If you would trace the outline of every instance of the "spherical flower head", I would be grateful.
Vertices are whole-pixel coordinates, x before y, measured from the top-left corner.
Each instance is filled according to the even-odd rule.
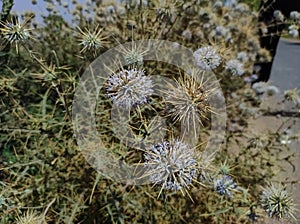
[[[265,93],[267,91],[268,85],[266,82],[257,82],[253,84],[252,87],[252,88],[255,92],[255,93],[260,95]]]
[[[238,60],[237,59],[233,59],[226,62],[225,69],[231,73],[231,74],[235,76],[235,75],[239,75],[239,76],[244,74],[243,64]]]
[[[221,175],[220,177],[215,179],[214,183],[214,187],[215,191],[221,195],[226,195],[230,197],[231,198],[233,197],[232,192],[233,191],[234,191],[237,186],[233,179],[230,176],[226,175]]]
[[[78,39],[79,43],[79,45],[82,45],[82,48],[80,52],[91,51],[95,51],[104,46],[105,41],[104,40],[108,37],[103,37],[102,34],[102,29],[101,29],[97,26],[94,31],[92,31],[86,28],[82,30],[79,26],[78,28],[79,32],[77,32]]]
[[[227,7],[231,8],[235,6],[236,5],[236,1],[234,0],[224,0],[223,3],[224,1],[224,6]]]
[[[293,37],[294,38],[295,38],[299,37],[299,33],[298,28],[299,30],[298,26],[294,25],[291,25],[288,27],[289,31],[289,35]]]
[[[148,53],[150,49],[148,48],[144,49],[143,46],[144,45],[140,45],[134,41],[131,42],[133,43],[129,46],[127,46],[121,45],[120,53],[122,54],[126,64],[130,64],[140,66],[142,65],[144,60],[144,56]]]
[[[296,20],[300,20],[300,13],[296,11],[291,11],[290,14],[290,18]]]
[[[213,111],[213,107],[209,103],[210,98],[215,94],[214,82],[210,82],[209,80],[204,80],[203,74],[198,74],[198,72],[193,70],[190,75],[185,75],[177,79],[176,82],[177,85],[171,85],[165,93],[166,94],[164,100],[166,104],[166,115],[172,118],[174,122],[181,122],[184,126],[184,133],[194,133],[194,137],[197,137],[197,133],[199,133],[200,126],[203,126],[203,121],[208,119],[208,118]]]
[[[297,104],[300,98],[299,94],[299,90],[296,88],[292,89],[290,89],[285,91],[284,94],[284,98],[288,101],[292,101],[296,104]]]
[[[271,96],[279,94],[280,92],[279,88],[275,86],[271,85],[267,87],[266,92],[268,96]]]
[[[138,65],[142,65],[143,63],[143,53],[137,52],[139,51],[131,50],[133,51],[129,51],[125,56],[125,62],[128,64],[132,64],[136,63]]]
[[[192,38],[192,32],[188,29],[187,29],[182,32],[182,36],[185,40],[190,41]]]
[[[218,26],[215,28],[216,34],[216,35],[220,36],[224,36],[225,37],[228,32],[228,30],[223,26]]]
[[[32,37],[31,36],[29,32],[31,30],[25,28],[25,23],[23,24],[18,23],[20,22],[15,23],[15,24],[7,22],[8,23],[1,23],[1,24],[3,27],[1,30],[3,37],[6,41],[12,44],[12,43],[16,43],[23,42],[27,40]]]
[[[242,62],[246,62],[249,58],[247,52],[243,51],[239,52],[237,55],[237,59]]]
[[[32,211],[29,211],[29,209],[26,213],[21,216],[18,216],[17,221],[16,219],[16,224],[33,224],[38,223],[42,224],[47,223],[43,221],[43,217],[40,215],[38,215]]]
[[[244,81],[247,83],[251,83],[257,80],[258,78],[259,77],[255,74],[251,74],[253,75],[244,78]]]
[[[287,218],[291,217],[294,218],[293,214],[295,209],[294,206],[292,197],[290,196],[286,190],[285,186],[281,185],[277,187],[271,184],[266,188],[263,191],[261,197],[261,204],[263,208],[270,217],[273,217],[279,219],[286,217]]]
[[[273,13],[273,15],[276,21],[283,21],[284,17],[284,16],[280,10],[275,10]]]
[[[166,189],[175,190],[181,190],[188,187],[197,176],[197,162],[196,158],[195,151],[186,144],[178,140],[173,140],[167,143],[167,141],[150,146],[152,147],[145,153],[144,157],[146,162],[147,172],[150,178],[150,182],[158,185],[162,185],[162,188]]]
[[[194,57],[197,65],[202,69],[208,71],[212,70],[216,68],[220,65],[221,61],[221,57],[217,52],[215,48],[211,46],[204,46],[206,47],[202,47],[196,50],[193,54]]]
[[[107,82],[107,86],[106,88],[108,97],[112,99],[113,102],[119,107],[123,107],[128,108],[146,103],[148,102],[148,98],[153,94],[153,84],[151,78],[146,76],[143,70],[139,70],[135,69],[127,70],[125,69],[111,76],[110,76]]]

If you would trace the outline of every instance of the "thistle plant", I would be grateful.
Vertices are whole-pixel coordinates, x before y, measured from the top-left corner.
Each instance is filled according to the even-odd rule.
[[[44,25],[39,26],[39,21],[16,22],[8,17],[12,1],[2,0],[6,5],[1,15],[1,40],[9,44],[23,45],[25,51],[18,55],[12,47],[2,52],[8,57],[0,68],[0,179],[4,182],[0,195],[0,223],[5,224],[46,222],[46,214],[56,223],[240,223],[265,222],[265,217],[252,208],[260,201],[268,214],[274,218],[296,215],[293,202],[285,189],[268,187],[260,197],[259,190],[275,177],[277,171],[282,170],[281,161],[293,165],[293,152],[287,150],[294,144],[287,144],[296,137],[277,130],[263,133],[255,133],[249,124],[249,118],[261,115],[262,111],[258,106],[262,101],[261,95],[268,92],[268,87],[261,84],[251,86],[238,76],[248,76],[248,81],[255,79],[251,69],[256,58],[261,62],[269,61],[269,53],[259,46],[257,15],[247,4],[237,1],[224,7],[224,1],[194,0],[180,1],[168,0],[112,2],[96,1],[70,1],[50,0],[48,10],[41,18]],[[73,124],[78,125],[70,113],[73,106],[75,91],[85,77],[80,77],[91,61],[97,54],[116,45],[121,61],[127,64],[117,70],[107,67],[112,73],[104,78],[96,104],[95,113],[85,106],[88,101],[81,102],[87,119],[94,115],[96,132],[95,136],[101,140],[101,144],[87,141],[87,151],[94,154],[87,159],[74,138]],[[136,169],[134,175],[141,174],[150,184],[130,186],[134,177],[124,185],[106,177],[108,172],[132,178],[120,168],[126,163],[144,167],[142,170]],[[222,91],[225,98],[226,106],[226,127],[213,123],[218,111],[209,101],[218,97]],[[174,42],[170,47],[144,48],[145,41],[140,45],[134,44],[136,40],[147,40],[149,38]],[[189,61],[186,71],[166,62],[145,60],[154,52],[159,52],[153,56],[169,60],[169,54],[178,62]],[[118,162],[112,163],[97,158],[104,146]],[[108,165],[103,176],[88,165],[92,160]],[[285,91],[285,99],[300,104],[298,90]],[[299,25],[297,12],[291,15],[291,31]],[[192,49],[187,56],[179,52],[180,45]],[[119,47],[128,40],[133,43],[132,47]],[[72,10],[70,22],[63,17]],[[218,140],[219,131],[225,133],[224,139]],[[84,124],[81,132],[91,134]],[[33,36],[39,40],[27,46]],[[125,116],[118,116],[124,109],[128,111]],[[219,83],[212,82],[212,75],[216,76]],[[93,78],[88,88],[98,82]],[[157,76],[163,77],[163,83],[158,82]],[[219,149],[209,146],[218,143]],[[273,87],[270,92],[277,92]],[[103,75],[96,72],[97,77]]]
[[[300,103],[300,101],[299,90],[296,88],[292,89],[290,89],[285,91],[284,93],[284,97],[287,101],[291,101],[294,102],[294,103],[299,105]]]
[[[291,196],[286,190],[286,186],[282,185],[274,186],[276,185],[271,184],[265,188],[264,189],[262,193],[260,203],[261,201],[261,205],[265,211],[270,217],[278,219],[287,218],[291,218],[296,219],[294,215],[295,209],[295,205]]]

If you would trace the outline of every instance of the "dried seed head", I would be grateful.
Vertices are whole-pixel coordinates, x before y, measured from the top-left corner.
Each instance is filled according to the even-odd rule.
[[[150,178],[150,182],[158,185],[162,185],[162,188],[166,189],[175,190],[181,190],[184,188],[188,188],[192,181],[197,178],[197,162],[196,158],[195,151],[186,144],[176,139],[169,142],[166,141],[152,146],[145,154],[144,156],[148,170],[147,174]]]
[[[213,110],[209,103],[209,98],[215,93],[215,89],[213,86],[213,84],[208,82],[210,80],[204,80],[204,75],[193,71],[191,75],[185,75],[176,80],[176,86],[172,85],[167,89],[169,89],[166,93],[165,102],[167,106],[167,116],[172,116],[175,122],[178,121],[185,125],[186,131],[193,131],[196,135],[198,129],[203,122],[203,121],[208,119],[208,116]]]

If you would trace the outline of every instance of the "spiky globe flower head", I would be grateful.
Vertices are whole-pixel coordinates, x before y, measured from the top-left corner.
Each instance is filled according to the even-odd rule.
[[[134,64],[138,66],[143,65],[144,55],[146,55],[149,50],[150,49],[142,49],[143,46],[139,46],[138,43],[134,42],[133,41],[130,47],[125,46],[120,44],[121,48],[120,52],[123,56],[126,64]]]
[[[237,58],[237,59],[243,63],[247,61],[248,61],[249,58],[247,52],[243,51],[239,52],[238,51]]]
[[[292,89],[290,89],[285,91],[284,94],[284,98],[289,101],[293,101],[296,104],[298,104],[300,98],[299,94],[299,90],[296,88]]]
[[[166,22],[170,23],[174,22],[177,14],[180,8],[180,7],[183,3],[183,1],[173,0],[160,0],[162,1],[157,1],[158,5],[155,7],[156,9],[157,14],[160,19]]]
[[[16,219],[16,224],[43,224],[47,222],[43,221],[43,217],[39,215],[38,215],[32,211],[29,211],[29,209],[26,213],[21,216],[18,216],[17,221]]]
[[[274,17],[276,21],[283,21],[284,20],[284,16],[280,10],[275,10],[273,13],[273,17]]]
[[[225,69],[231,73],[231,74],[235,76],[238,75],[240,76],[244,74],[243,64],[238,60],[237,59],[233,59],[228,61],[227,60],[225,67]]]
[[[24,43],[30,39],[33,39],[32,34],[31,36],[30,32],[32,29],[25,28],[27,24],[31,18],[27,18],[22,24],[18,21],[14,22],[16,23],[6,22],[7,23],[1,22],[0,21],[2,28],[0,28],[3,38],[7,43],[11,44],[15,44],[16,46],[17,52],[18,50],[18,44],[23,43]]]
[[[288,27],[289,31],[289,35],[290,35],[294,38],[300,37],[299,36],[299,30],[298,32],[299,28],[297,25],[291,25]]]
[[[293,218],[295,219],[294,215],[295,209],[292,197],[289,194],[286,190],[286,186],[281,185],[275,186],[271,183],[268,187],[263,190],[262,194],[260,199],[261,205],[266,212],[270,217],[273,217],[278,219],[285,218]]]
[[[129,107],[140,105],[148,102],[148,98],[153,94],[153,84],[151,78],[146,76],[143,70],[132,69],[128,70],[124,69],[117,73],[115,73],[108,78],[107,85],[106,89],[108,97],[112,99],[113,103],[120,107],[131,108]]]
[[[209,105],[209,98],[215,93],[215,89],[212,82],[209,82],[209,80],[204,80],[204,75],[196,71],[192,71],[190,75],[184,75],[176,80],[176,85],[168,88],[169,89],[166,93],[165,102],[167,106],[167,116],[171,116],[176,123],[178,121],[185,124],[186,131],[194,131],[194,133],[198,133],[197,128],[202,125],[204,120],[208,119],[208,115],[213,112],[213,108]]]
[[[207,71],[212,70],[216,68],[220,65],[222,58],[221,60],[221,56],[220,56],[215,48],[211,46],[206,46],[198,49],[193,53],[193,55],[197,65],[202,69]]]
[[[291,11],[290,14],[290,18],[296,20],[300,20],[300,13],[297,11]]]
[[[214,188],[217,193],[221,195],[226,195],[230,197],[231,198],[233,197],[232,192],[236,190],[237,185],[232,178],[228,175],[221,175],[216,178],[215,177],[214,184]]]
[[[84,28],[83,30],[79,27],[77,27],[77,28],[79,32],[76,33],[77,37],[78,37],[79,45],[82,45],[82,48],[80,52],[92,51],[94,52],[103,46],[107,37],[103,36],[102,31],[103,33],[103,29],[100,29],[98,25],[93,32],[87,28]]]
[[[178,190],[187,189],[191,185],[193,180],[197,178],[197,163],[195,151],[182,141],[176,139],[171,141],[165,141],[152,146],[148,149],[144,155],[145,160],[147,169],[147,174],[150,178],[150,182],[156,185],[161,185],[163,189]]]

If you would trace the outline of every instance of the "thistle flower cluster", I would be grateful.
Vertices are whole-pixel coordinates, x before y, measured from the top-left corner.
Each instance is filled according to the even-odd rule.
[[[297,105],[298,106],[300,106],[300,101],[299,90],[296,88],[292,89],[290,89],[285,91],[284,94],[284,96],[285,100],[290,101],[291,101]]]
[[[212,70],[216,68],[220,65],[221,61],[221,57],[217,52],[215,48],[211,46],[207,46],[197,49],[193,54],[193,55],[197,65],[202,69],[207,71]]]
[[[168,0],[164,0],[162,1],[158,1],[159,5],[158,3],[157,9],[156,11],[158,16],[161,20],[166,22],[169,23],[173,23],[175,20],[178,10],[179,6],[181,5],[181,1]]]
[[[278,219],[285,218],[290,218],[290,217],[295,219],[294,214],[295,209],[294,206],[292,197],[289,194],[286,190],[286,186],[280,185],[277,187],[272,184],[263,190],[261,197],[261,204],[263,208],[270,217],[273,217]]]
[[[269,96],[271,96],[279,94],[280,92],[279,88],[273,85],[267,84],[269,83],[261,82],[257,82],[253,84],[252,88],[256,94],[262,96],[260,95],[267,94]]]
[[[17,224],[44,224],[47,223],[43,221],[43,217],[40,215],[38,215],[32,211],[28,210],[26,213],[21,216],[18,216],[17,220],[16,221]]]
[[[275,9],[274,14],[275,19],[279,21],[283,21],[284,19],[284,22],[287,28],[287,32],[290,36],[294,38],[298,38],[299,37],[299,33],[300,17],[300,13],[296,11],[291,11],[289,17],[290,18],[284,18],[284,16],[280,11],[276,10]]]
[[[237,60],[238,60],[243,63],[247,61],[249,58],[247,52],[243,51],[239,52],[238,52],[237,56]]]
[[[236,75],[240,76],[244,74],[243,64],[240,61],[236,59],[232,59],[232,60],[227,61],[225,67],[226,70],[229,71],[232,75],[236,76]]]
[[[132,48],[130,49],[125,48],[125,46],[122,50],[121,48],[121,52],[124,57],[126,65],[127,64],[136,64],[137,66],[141,66],[143,64],[144,56],[149,50],[150,49],[142,50],[141,51],[140,47],[133,44]]]
[[[132,64],[137,63],[137,65],[142,65],[143,63],[143,55],[140,53],[136,51],[132,51],[128,52],[125,56],[125,62],[128,64]]]
[[[232,192],[236,190],[237,185],[232,178],[228,175],[222,175],[217,178],[215,178],[214,183],[214,188],[217,193],[221,195],[229,196],[231,199],[233,196]]]
[[[90,31],[90,30],[86,28],[83,30],[79,27],[78,28],[79,32],[77,32],[78,39],[79,43],[79,45],[82,45],[82,48],[80,52],[93,51],[95,52],[97,50],[102,47],[103,47],[104,41],[107,37],[103,37],[102,35],[103,29],[99,29],[99,27],[95,27],[97,28],[93,31]]]
[[[290,14],[290,19],[297,20],[299,20],[300,22],[300,13],[297,11],[291,11]]]
[[[299,36],[299,30],[298,32],[299,27],[296,25],[291,25],[288,27],[289,33],[289,35],[293,37],[294,38],[300,37]]]
[[[153,94],[153,84],[151,78],[146,76],[143,70],[131,69],[130,70],[124,69],[119,72],[112,75],[108,78],[107,82],[107,86],[106,88],[108,97],[112,99],[113,103],[120,107],[131,108],[129,107],[140,105],[148,102],[148,98]]]
[[[3,38],[7,43],[16,45],[17,53],[18,51],[18,44],[20,43],[24,43],[30,39],[33,39],[32,35],[30,33],[31,29],[25,28],[26,24],[28,23],[29,19],[26,19],[22,24],[17,21],[16,23],[6,22],[7,23],[1,22],[1,24],[2,28],[0,28]]]
[[[162,188],[166,189],[175,190],[181,190],[184,188],[188,188],[192,183],[193,179],[197,178],[197,163],[195,151],[186,144],[176,139],[169,142],[167,141],[153,145],[148,149],[144,155],[145,160],[147,169],[148,169],[147,174],[150,178],[150,182],[158,185],[162,185]]]
[[[274,17],[276,21],[283,21],[284,20],[284,16],[280,10],[275,10],[273,13],[273,17]]]
[[[169,88],[169,91],[166,92],[165,101],[167,106],[167,110],[168,116],[172,117],[174,121],[178,121],[184,124],[187,129],[186,131],[194,131],[194,133],[198,133],[199,127],[204,120],[208,119],[208,116],[213,110],[209,103],[209,98],[215,94],[215,89],[212,85],[212,83],[208,84],[208,80],[204,81],[202,74],[198,74],[193,70],[191,76],[187,75],[177,80],[176,79],[177,85]]]

